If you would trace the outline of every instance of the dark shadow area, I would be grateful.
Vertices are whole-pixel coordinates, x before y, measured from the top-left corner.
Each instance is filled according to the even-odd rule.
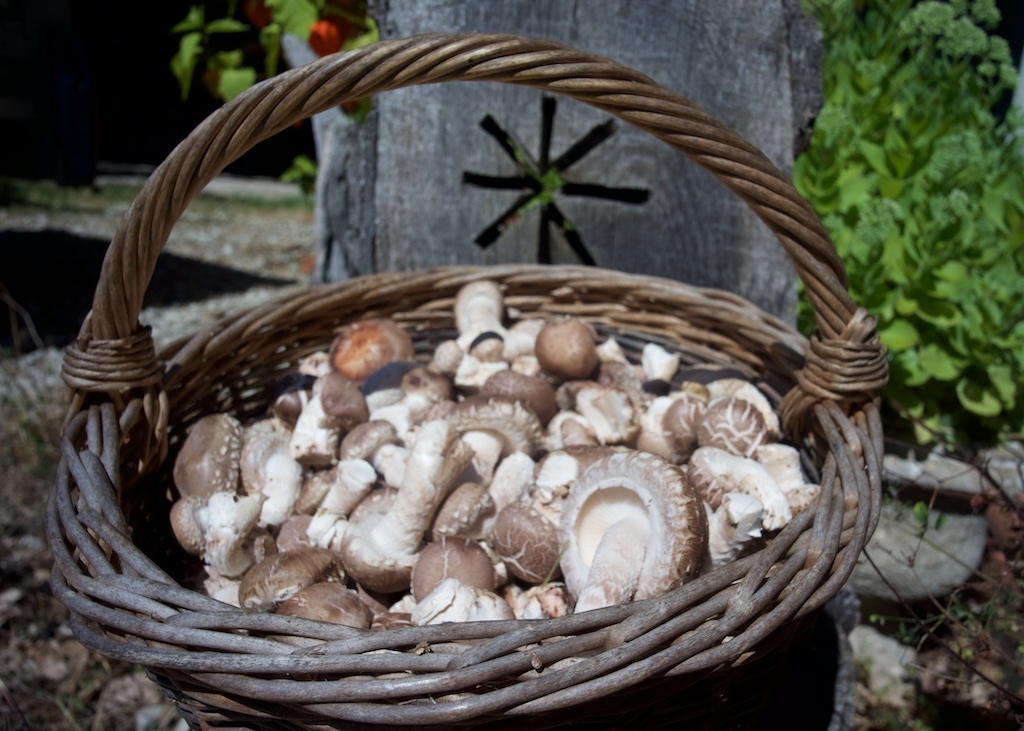
[[[20,352],[24,353],[37,349],[36,336],[46,346],[63,346],[75,337],[91,306],[103,259],[109,242],[60,231],[48,230],[39,232],[0,231],[0,348],[14,348],[12,321],[17,323]],[[165,253],[160,256],[144,300],[145,306],[163,306],[199,301],[212,296],[241,292],[256,286],[285,286],[290,281],[255,275],[230,268]],[[31,332],[25,316],[32,322],[35,332]]]

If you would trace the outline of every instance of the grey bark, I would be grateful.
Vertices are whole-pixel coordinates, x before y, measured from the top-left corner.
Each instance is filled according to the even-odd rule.
[[[540,210],[535,208],[520,216],[490,248],[480,249],[474,237],[514,202],[520,191],[477,188],[462,181],[465,171],[506,176],[518,173],[514,165],[479,125],[489,113],[533,155],[539,155],[542,95],[534,90],[495,84],[451,83],[400,90],[376,97],[372,117],[356,128],[339,113],[315,122],[321,173],[317,191],[318,280],[337,281],[370,271],[402,271],[447,264],[488,264],[536,261]],[[820,103],[818,61],[821,45],[814,24],[799,10],[799,0],[701,2],[697,0],[614,3],[522,0],[467,2],[459,0],[381,0],[373,8],[384,38],[440,31],[504,32],[555,39],[614,59],[691,98],[764,151],[782,169],[788,172]],[[568,170],[566,180],[650,190],[650,199],[641,206],[558,194],[555,202],[573,222],[600,267],[652,274],[740,293],[765,310],[792,322],[795,310],[795,272],[775,238],[746,206],[712,177],[646,134],[618,122],[614,135]],[[608,115],[560,97],[554,123],[550,156],[556,157]],[[558,233],[551,234],[553,263],[579,262]]]

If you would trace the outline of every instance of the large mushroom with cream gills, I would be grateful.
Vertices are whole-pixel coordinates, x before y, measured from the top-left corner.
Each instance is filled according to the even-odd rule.
[[[572,486],[561,511],[560,532],[565,549],[560,563],[567,587],[577,597],[576,612],[659,596],[678,587],[698,574],[705,560],[708,548],[708,526],[703,501],[680,469],[661,457],[638,451],[620,451],[601,458],[592,463]]]

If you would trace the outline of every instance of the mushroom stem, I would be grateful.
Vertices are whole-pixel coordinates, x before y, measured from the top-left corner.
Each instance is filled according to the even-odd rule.
[[[578,598],[575,609],[576,613],[627,602],[635,595],[647,550],[646,542],[637,540],[637,536],[649,534],[649,522],[638,516],[629,516],[609,526],[600,540],[593,556],[585,587]]]

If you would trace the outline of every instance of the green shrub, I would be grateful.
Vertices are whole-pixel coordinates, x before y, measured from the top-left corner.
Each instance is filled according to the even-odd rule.
[[[814,204],[848,268],[851,296],[878,318],[880,335],[890,353],[891,379],[884,396],[887,405],[915,422],[918,441],[926,442],[938,436],[971,442],[986,441],[1024,431],[1024,236],[1024,175],[1019,116],[996,121],[991,110],[1000,97],[1017,84],[1006,41],[988,33],[1000,20],[992,0],[921,2],[901,0],[807,0],[807,9],[820,23],[824,37],[823,76],[825,99],[808,151],[795,162],[794,180],[798,190]],[[802,302],[802,324],[809,323],[809,308]]]

